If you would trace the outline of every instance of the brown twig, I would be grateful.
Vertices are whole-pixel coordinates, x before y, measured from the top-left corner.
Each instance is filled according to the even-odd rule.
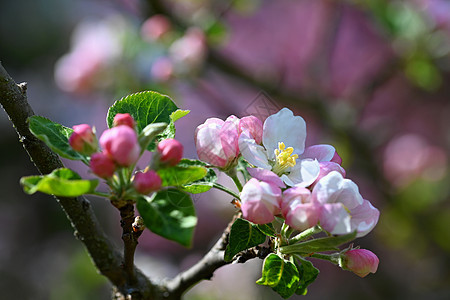
[[[239,254],[231,261],[227,263],[224,259],[224,255],[226,247],[228,243],[229,234],[234,221],[242,215],[239,211],[233,218],[228,225],[219,239],[206,255],[199,261],[189,269],[181,273],[174,278],[166,281],[164,285],[165,295],[164,299],[169,299],[171,300],[180,299],[183,294],[190,288],[201,280],[210,280],[217,269],[233,262],[243,263],[250,259],[258,257],[263,258],[263,254],[265,249],[260,251],[261,250],[250,249]]]

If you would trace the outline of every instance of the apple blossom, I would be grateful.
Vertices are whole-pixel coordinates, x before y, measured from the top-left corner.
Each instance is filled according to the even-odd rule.
[[[73,132],[69,138],[68,142],[73,149],[78,152],[87,155],[89,155],[97,151],[98,147],[98,143],[95,134],[92,129],[88,124],[82,124],[73,126]]]
[[[174,166],[178,164],[182,158],[183,154],[183,146],[179,141],[169,138],[171,139],[166,139],[158,143],[157,149],[159,153],[159,158],[161,162],[170,166]]]
[[[132,165],[138,160],[140,152],[140,148],[138,142],[137,136],[135,131],[129,127],[125,125],[120,125],[111,129],[105,130],[100,138],[100,143],[105,153],[119,165],[127,167]]]
[[[152,170],[149,170],[145,172],[139,172],[134,176],[133,183],[134,188],[135,187],[136,191],[142,194],[148,194],[155,191],[159,190],[161,188],[161,184],[162,182],[160,177],[156,172]]]
[[[202,124],[197,127],[195,134],[195,141],[197,152],[199,159],[222,169],[226,169],[235,164],[236,159],[239,155],[238,137],[239,137],[238,129],[239,119],[234,116],[230,116],[224,121],[217,118],[209,118]]]
[[[263,125],[262,122],[256,117],[251,115],[241,118],[239,122],[239,134],[241,134],[244,130],[248,131],[257,144],[261,144],[262,140],[263,129]]]
[[[241,193],[241,208],[244,218],[256,224],[265,224],[273,221],[275,215],[280,212],[279,203],[281,200],[281,189],[274,184],[251,178],[244,186]]]
[[[332,234],[347,234],[357,230],[357,237],[362,237],[371,231],[378,222],[379,212],[368,200],[363,199],[359,192],[357,185],[352,181],[344,178],[339,172],[333,171],[318,181],[312,192],[313,201],[318,201],[322,206],[320,218],[320,223],[323,228]]]
[[[128,113],[117,113],[114,117],[113,123],[113,127],[116,127],[120,125],[125,125],[133,129],[135,128],[135,121],[132,116]]]
[[[281,203],[281,210],[286,219],[286,224],[295,229],[301,231],[316,225],[318,223],[321,210],[320,204],[315,201],[312,201],[311,192],[307,189],[303,187],[295,187],[287,189],[283,193],[283,197]]]
[[[364,277],[370,273],[375,273],[378,268],[379,260],[377,256],[372,252],[368,250],[364,249],[353,249],[341,254],[339,261],[339,264],[343,269],[352,271],[353,272],[360,277]]]
[[[93,173],[102,178],[106,179],[112,177],[115,171],[116,167],[115,162],[104,153],[100,152],[101,153],[95,153],[91,156],[90,163],[90,169],[91,169]]]
[[[299,116],[294,116],[291,110],[284,108],[277,113],[268,117],[265,121],[263,126],[262,145],[247,131],[243,131],[239,138],[239,147],[243,157],[251,164],[257,167],[270,170],[277,174],[289,186],[300,185],[298,186],[306,187],[312,184],[318,176],[320,171],[319,161],[329,161],[334,158],[335,151],[334,147],[327,145],[316,145],[305,149],[306,129],[305,121]]]
[[[344,177],[346,176],[346,171],[337,163],[329,161],[321,161],[323,162],[319,162],[320,171],[318,176],[314,183],[311,185],[313,186],[322,178],[333,171],[337,171],[338,172]]]

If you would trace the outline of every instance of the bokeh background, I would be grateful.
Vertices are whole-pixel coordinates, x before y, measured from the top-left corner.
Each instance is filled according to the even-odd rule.
[[[362,195],[381,210],[380,222],[374,231],[355,243],[374,252],[381,258],[378,272],[363,279],[324,262],[313,261],[322,271],[304,299],[450,299],[450,155],[450,0],[277,0],[169,0],[62,1],[58,0],[0,1],[0,61],[17,82],[27,81],[29,101],[36,113],[68,126],[84,123],[95,125],[99,133],[106,128],[105,117],[109,105],[129,93],[151,89],[170,95],[181,109],[191,109],[190,114],[177,123],[177,138],[185,144],[185,157],[196,158],[193,137],[194,129],[208,117],[226,118],[230,113],[240,117],[252,113],[263,119],[285,105],[307,120],[307,144],[327,143],[336,146],[349,177],[359,185]],[[110,299],[110,284],[98,275],[81,243],[74,238],[69,222],[53,198],[45,195],[25,196],[19,184],[20,177],[37,173],[22,147],[6,115],[3,111],[0,115],[0,191],[0,289],[3,299]],[[194,196],[199,221],[193,249],[185,249],[146,232],[138,246],[137,266],[156,277],[172,276],[196,262],[218,238],[234,211],[229,198],[218,191]],[[188,292],[185,299],[281,299],[275,293],[254,283],[260,276],[261,261],[253,260],[241,265],[231,265],[218,270],[211,281],[203,282]],[[121,245],[117,212],[104,199],[92,198],[92,202],[103,226],[117,245]],[[68,166],[83,173],[82,165],[65,161]]]

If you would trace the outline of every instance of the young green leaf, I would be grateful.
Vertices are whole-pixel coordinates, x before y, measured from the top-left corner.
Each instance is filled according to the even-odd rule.
[[[139,144],[141,148],[142,149],[146,149],[155,138],[160,134],[167,128],[167,124],[165,123],[153,123],[146,126],[139,135],[138,138]]]
[[[165,130],[160,134],[159,134],[157,139],[160,140],[168,138],[173,138],[175,135],[175,127],[170,125],[174,122],[171,115],[179,109],[177,107],[170,97],[153,91],[145,91],[129,95],[117,101],[108,109],[107,120],[108,127],[112,127],[114,118],[117,113],[128,113],[133,117],[136,122],[136,127],[139,135],[147,125],[161,122],[169,124]],[[154,152],[156,143],[155,142],[151,142],[147,149]],[[177,113],[176,117],[180,118],[183,113]]]
[[[190,110],[183,110],[179,109],[175,111],[170,115],[171,122],[175,122],[185,116],[190,113]]]
[[[208,168],[206,175],[202,178],[193,182],[186,184],[182,185],[182,190],[193,194],[202,193],[207,191],[211,189],[217,180],[217,176],[212,168]],[[205,167],[206,163],[196,160],[182,159],[178,166],[196,166]]]
[[[286,299],[293,295],[297,289],[299,285],[299,274],[297,268],[293,262],[286,260],[279,256],[271,252],[265,259],[263,265],[262,276],[256,283],[261,285],[265,285],[269,286],[281,296]]]
[[[146,227],[156,234],[179,243],[184,246],[190,247],[195,227],[197,223],[197,219],[194,206],[189,195],[181,191],[174,189],[167,189],[154,194],[150,197],[144,196],[137,198],[137,208],[141,216],[144,220]]]
[[[31,133],[46,144],[49,148],[62,157],[73,160],[82,160],[87,162],[87,157],[73,150],[69,144],[68,140],[70,136],[73,132],[73,129],[69,128],[57,123],[53,122],[46,118],[39,116],[31,116],[28,120]]]
[[[356,235],[356,231],[349,234],[344,235],[313,239],[295,244],[281,247],[280,251],[285,254],[290,254],[295,253],[304,254],[316,252],[331,251],[337,251],[339,250],[338,246],[342,245],[355,239]]]
[[[161,178],[162,182],[162,186],[182,186],[186,184],[189,184],[198,180],[204,178],[207,173],[206,168],[198,166],[187,166],[185,167],[177,165],[177,166],[165,168],[158,169],[157,173]]]
[[[276,237],[276,233],[274,228],[271,222],[267,224],[261,224],[257,225],[259,230],[268,236]]]
[[[228,244],[226,248],[224,257],[225,261],[231,261],[234,256],[238,253],[242,251],[258,245],[262,243],[266,240],[266,235],[259,230],[257,225],[253,224],[246,220],[239,218],[233,223],[230,231],[229,240]]]
[[[319,270],[313,266],[313,264],[309,261],[305,259],[302,259],[296,263],[300,278],[299,285],[295,293],[299,295],[306,295],[307,293],[307,287],[316,280],[317,277],[319,273]]]
[[[46,175],[23,177],[20,182],[23,185],[25,193],[32,194],[39,191],[47,194],[64,197],[76,197],[85,194],[93,193],[99,182],[98,180],[83,180],[78,174],[67,168],[55,169],[52,173]]]

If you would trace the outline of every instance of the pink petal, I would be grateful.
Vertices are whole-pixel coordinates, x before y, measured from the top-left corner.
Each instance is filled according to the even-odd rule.
[[[285,188],[286,186],[278,175],[269,170],[260,168],[252,168],[248,167],[247,169],[251,176],[261,181],[269,182],[281,188]]]
[[[351,221],[352,229],[356,229],[358,233],[357,232],[357,237],[362,237],[369,233],[376,225],[378,221],[380,213],[378,209],[375,208],[368,200],[364,200],[363,204],[350,211],[352,217]]]
[[[308,158],[312,159],[316,159],[320,162],[327,161],[331,161],[335,155],[336,151],[334,147],[330,145],[321,144],[319,145],[314,145],[306,148],[302,155],[299,157],[302,159]]]

